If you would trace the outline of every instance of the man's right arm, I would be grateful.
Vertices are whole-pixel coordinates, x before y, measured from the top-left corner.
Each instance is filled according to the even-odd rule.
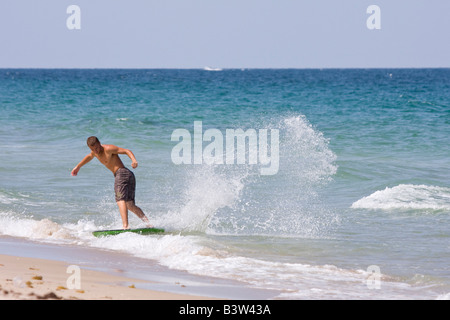
[[[83,158],[83,160],[72,170],[71,174],[72,176],[76,176],[81,167],[83,166],[92,160],[94,157],[93,153],[91,153],[89,154]]]

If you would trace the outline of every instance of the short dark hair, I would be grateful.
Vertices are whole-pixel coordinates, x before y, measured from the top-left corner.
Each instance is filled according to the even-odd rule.
[[[89,137],[87,140],[87,144],[89,147],[93,146],[98,143],[100,143],[100,142],[97,137],[93,136]]]

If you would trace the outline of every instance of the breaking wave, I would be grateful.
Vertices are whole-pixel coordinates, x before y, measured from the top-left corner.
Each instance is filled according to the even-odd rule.
[[[351,208],[376,209],[381,209],[385,210],[400,209],[427,210],[450,210],[450,188],[424,185],[401,184],[392,188],[387,187],[383,190],[379,190],[368,196],[358,200],[352,204]]]

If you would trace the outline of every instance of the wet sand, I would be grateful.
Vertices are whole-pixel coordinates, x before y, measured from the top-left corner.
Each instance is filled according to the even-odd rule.
[[[65,262],[51,260],[4,255],[0,255],[0,299],[21,300],[52,299],[123,300],[181,300],[211,299],[210,298],[186,294],[181,294],[136,288],[140,284],[145,283],[145,281],[93,270],[69,264]]]

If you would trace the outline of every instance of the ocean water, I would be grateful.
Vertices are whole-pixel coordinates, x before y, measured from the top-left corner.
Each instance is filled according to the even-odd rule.
[[[222,70],[47,70],[3,69],[0,74],[0,235],[124,253],[188,273],[241,281],[250,287],[275,290],[274,299],[449,299],[450,291],[450,69]],[[262,162],[251,163],[249,156],[241,164],[174,164],[172,153],[179,140],[171,141],[172,133],[179,128],[190,132],[193,160],[196,142],[204,152],[211,142],[195,140],[194,122],[202,123],[202,133],[209,129],[225,134],[230,129],[279,130],[279,149],[269,154],[280,161],[275,175],[261,175]],[[92,230],[120,228],[121,223],[113,192],[113,175],[95,159],[81,169],[77,177],[70,176],[71,169],[89,152],[85,140],[90,135],[97,135],[101,142],[131,149],[138,160],[136,202],[156,226],[166,228],[167,234],[151,236],[130,234],[101,238],[92,237]],[[143,227],[141,221],[130,213],[130,226]],[[120,156],[129,168],[130,159]]]

